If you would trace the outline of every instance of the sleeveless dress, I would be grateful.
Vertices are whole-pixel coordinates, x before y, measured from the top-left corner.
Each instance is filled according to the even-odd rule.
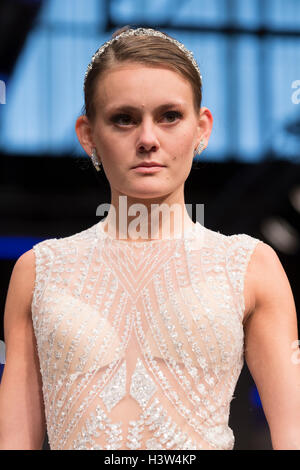
[[[230,404],[244,361],[244,282],[250,258],[259,240],[246,234],[226,235],[206,228],[198,222],[179,238],[142,241],[129,241],[113,238],[103,230],[104,220],[85,230],[64,238],[47,239],[35,245],[36,275],[32,301],[32,319],[40,365],[48,437],[50,449],[99,450],[157,449],[170,450],[180,449],[195,450],[207,449],[230,450],[234,445],[234,435],[228,424]]]

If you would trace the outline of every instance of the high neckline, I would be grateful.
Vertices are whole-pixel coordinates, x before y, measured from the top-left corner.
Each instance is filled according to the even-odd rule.
[[[106,219],[104,219],[98,223],[96,227],[97,234],[100,238],[109,240],[109,241],[122,244],[126,244],[134,246],[141,246],[157,244],[173,241],[184,240],[188,239],[193,238],[198,231],[203,229],[203,227],[198,221],[184,231],[184,233],[177,236],[166,238],[140,241],[139,239],[135,240],[118,239],[110,235],[108,232],[104,231],[104,225]]]

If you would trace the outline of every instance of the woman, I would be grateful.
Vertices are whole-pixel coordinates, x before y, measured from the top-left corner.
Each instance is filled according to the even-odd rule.
[[[292,345],[298,337],[294,300],[286,275],[274,250],[259,240],[244,234],[227,236],[210,230],[189,218],[184,203],[184,184],[189,174],[194,156],[207,146],[212,127],[212,116],[209,110],[201,105],[201,75],[192,54],[171,37],[151,29],[124,29],[99,49],[94,56],[85,76],[85,114],[76,121],[76,130],[79,141],[97,169],[102,165],[111,187],[111,205],[106,219],[81,232],[65,238],[45,240],[19,258],[12,273],[5,313],[7,360],[0,392],[0,448],[41,448],[47,424],[50,449],[233,449],[234,436],[228,425],[230,403],[245,358],[258,388],[270,429],[274,449],[300,449],[300,424],[299,364],[292,360]],[[152,204],[165,205],[162,217],[157,217],[160,209]],[[126,199],[126,212],[121,205]]]

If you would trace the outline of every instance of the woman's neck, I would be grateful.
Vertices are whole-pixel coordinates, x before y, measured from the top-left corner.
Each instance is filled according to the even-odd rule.
[[[104,231],[114,238],[130,241],[139,241],[156,240],[182,237],[184,233],[188,232],[195,225],[190,217],[184,204],[177,203],[171,204],[164,202],[160,204],[152,201],[145,204],[140,202],[128,203],[127,196],[119,197],[119,204],[115,206],[111,204],[107,217],[105,218]],[[138,215],[127,215],[133,213]]]

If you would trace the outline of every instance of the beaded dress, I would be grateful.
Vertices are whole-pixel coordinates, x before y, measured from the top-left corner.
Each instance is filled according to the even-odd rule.
[[[233,449],[234,435],[228,424],[230,404],[244,361],[244,282],[250,258],[259,240],[246,234],[228,235],[210,230],[198,222],[179,238],[142,241],[130,241],[114,238],[104,231],[104,219],[85,230],[64,238],[48,239],[34,245],[36,273],[32,302],[32,318],[42,379],[46,421],[50,449],[89,449],[100,450],[159,449],[170,450]]]

